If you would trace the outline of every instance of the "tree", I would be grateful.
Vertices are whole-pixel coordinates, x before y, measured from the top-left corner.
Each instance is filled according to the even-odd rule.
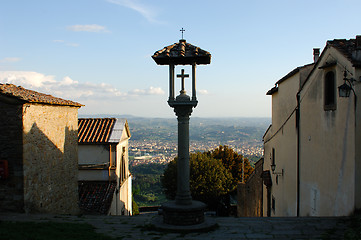
[[[193,198],[206,203],[210,206],[216,206],[222,196],[228,194],[232,189],[231,183],[232,181],[232,176],[228,170],[224,166],[221,161],[216,159],[210,158],[207,154],[203,153],[191,154],[190,169],[190,188]]]
[[[246,181],[253,170],[248,160],[227,146],[220,146],[212,151],[207,152],[190,154],[190,190],[193,199],[201,201],[207,204],[212,209],[218,208],[221,202],[224,208],[220,210],[222,211],[229,208],[230,195],[235,193],[238,184],[242,179],[243,160],[244,162],[244,179]],[[174,199],[176,195],[177,185],[177,158],[176,158],[168,164],[161,179],[161,183],[164,190],[165,194],[168,199]]]
[[[221,160],[226,169],[228,169],[232,175],[233,179],[232,185],[234,189],[237,187],[238,182],[242,182],[242,177],[243,159],[244,161],[244,181],[246,182],[248,178],[253,171],[254,169],[250,164],[249,160],[236,152],[231,148],[227,146],[219,146],[219,147],[212,151],[208,152],[208,155],[213,158]]]
[[[228,170],[223,165],[221,161],[210,157],[207,153],[196,153],[190,155],[190,189],[193,200],[198,200],[206,203],[211,208],[215,208],[221,197],[231,191],[230,187],[232,180],[232,176]],[[168,164],[161,179],[161,182],[168,199],[175,199],[177,185],[176,181],[177,177],[177,158],[176,158]]]

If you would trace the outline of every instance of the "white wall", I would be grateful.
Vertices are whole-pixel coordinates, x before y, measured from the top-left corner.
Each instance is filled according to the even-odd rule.
[[[343,74],[345,67],[350,70],[354,69],[345,58],[331,47],[325,54],[320,65],[325,64],[325,62],[337,59],[337,65],[326,69],[316,69],[302,92],[301,113],[301,155],[300,157],[301,169],[300,215],[305,216],[339,216],[348,215],[354,210],[355,166],[355,126],[354,103],[353,95],[349,98],[339,98],[336,92],[337,109],[333,111],[324,111],[324,80],[325,76],[328,71],[334,71],[336,78],[336,88],[343,83]]]
[[[89,145],[85,145],[80,144],[78,147],[79,165],[96,164],[110,163],[109,162],[110,155],[109,152],[109,145],[94,145],[96,144]]]
[[[271,211],[271,216],[294,216],[298,213],[296,212],[297,184],[297,160],[297,134],[295,126],[296,122],[296,115],[294,111],[297,105],[297,100],[296,95],[299,89],[300,75],[301,74],[297,73],[278,85],[278,91],[272,95],[272,126],[269,132],[264,139],[264,156],[265,160],[264,165],[264,170],[270,170],[272,178],[271,198],[274,198],[275,205],[275,209]],[[276,173],[281,173],[283,169],[283,175],[272,174],[271,166],[273,150],[274,148],[275,156]],[[264,206],[264,215],[267,215],[267,191],[265,187],[264,192],[265,197],[263,202]]]

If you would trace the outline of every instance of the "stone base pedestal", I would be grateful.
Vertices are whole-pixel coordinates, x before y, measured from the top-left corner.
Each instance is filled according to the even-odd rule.
[[[205,218],[204,213],[206,208],[206,204],[198,201],[192,201],[192,204],[186,205],[176,205],[174,200],[163,204],[162,207],[162,217],[156,218],[154,222],[156,229],[161,230],[181,232],[208,231],[213,230],[217,225],[214,219]]]
[[[165,203],[162,205],[163,213],[163,222],[166,224],[181,226],[193,225],[200,224],[204,222],[204,214],[206,207],[207,206],[203,203],[198,201],[192,201],[192,203],[188,205],[178,205],[174,202],[176,201],[173,201]]]

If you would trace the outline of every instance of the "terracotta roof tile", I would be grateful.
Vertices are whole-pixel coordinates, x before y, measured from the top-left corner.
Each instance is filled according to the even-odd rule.
[[[78,187],[79,195],[79,203],[81,210],[85,211],[85,213],[98,214],[107,214],[111,205],[113,197],[114,192],[116,187],[116,182],[89,182],[85,181],[83,182],[79,182],[79,189]]]
[[[83,106],[82,104],[68,100],[66,100],[42,93],[41,93],[31,90],[26,89],[20,86],[18,86],[11,84],[1,84],[0,82],[0,94],[10,97],[13,97],[26,102],[35,103],[39,103],[55,105],[59,105],[74,106],[79,107]]]
[[[352,61],[352,54],[353,52],[356,48],[356,40],[354,39],[348,39],[350,40],[342,39],[333,39],[335,40],[331,40],[327,41],[327,45],[330,45],[336,48],[337,49],[345,56],[350,60]]]
[[[78,143],[107,143],[110,137],[113,128],[116,121],[116,118],[79,118],[78,121]]]
[[[210,64],[211,59],[211,55],[208,51],[203,50],[198,47],[186,42],[186,40],[182,39],[177,43],[173,43],[175,44],[165,47],[158,51],[156,51],[152,57],[158,65],[167,65],[172,64],[179,65],[191,64],[194,62],[197,64]]]
[[[339,51],[349,60],[356,66],[360,66],[361,64],[359,57],[359,55],[357,58],[355,54],[357,49],[358,53],[361,49],[361,36],[356,36],[356,39],[348,39],[350,40],[342,39],[336,39],[328,41],[327,42],[327,46],[331,46],[335,48]]]

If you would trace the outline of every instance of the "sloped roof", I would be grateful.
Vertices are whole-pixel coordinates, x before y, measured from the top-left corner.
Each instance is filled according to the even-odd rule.
[[[290,78],[304,69],[311,67],[312,67],[316,64],[314,63],[310,63],[312,64],[307,64],[303,66],[298,67],[294,69],[286,75],[276,82],[274,87],[267,92],[266,95],[271,95],[276,92],[278,91],[278,85],[283,82]]]
[[[348,39],[350,40],[342,39],[336,39],[327,41],[326,47],[325,48],[322,52],[317,63],[321,62],[320,59],[322,59],[326,53],[326,50],[331,47],[335,48],[352,63],[355,67],[359,67],[361,66],[361,62],[360,60],[355,58],[354,54],[358,51],[361,50],[361,36],[356,36],[356,39]],[[317,68],[324,68],[332,66],[337,64],[336,60],[331,62],[327,62],[322,66],[318,66],[318,64],[316,64],[301,87],[302,90],[303,88],[308,81],[310,77]]]
[[[158,65],[167,65],[171,64],[180,65],[189,65],[194,63],[199,64],[210,64],[211,60],[211,54],[208,52],[198,47],[186,42],[186,40],[182,39],[177,43],[175,43],[160,50],[156,51],[152,57]]]
[[[322,57],[326,48],[332,47],[336,49],[343,55],[351,62],[356,66],[360,66],[361,62],[356,60],[353,55],[358,48],[361,48],[361,36],[356,36],[356,39],[348,39],[350,40],[342,39],[336,39],[327,41],[327,44],[320,57],[321,59]],[[277,85],[282,82],[291,77],[297,73],[303,68],[308,67],[313,65],[315,66],[312,70],[309,75],[313,72],[316,67],[316,63],[312,63],[299,67],[297,67],[282,78],[276,82],[275,87],[274,87],[267,92],[267,95],[271,95],[276,92],[278,91]],[[328,66],[336,64],[335,62],[331,62],[333,63],[328,63],[327,67]],[[307,81],[308,77],[305,82],[302,84],[301,88],[302,90],[304,83]],[[319,68],[323,68],[327,66],[322,66]]]
[[[79,107],[83,106],[82,104],[68,100],[66,100],[52,96],[47,94],[41,93],[31,90],[26,89],[20,86],[18,86],[11,84],[1,84],[0,82],[0,95],[2,95],[20,100],[21,101],[32,103],[38,103],[54,105],[59,105],[72,106]]]
[[[279,87],[275,86],[274,87],[267,91],[266,95],[271,95],[275,93],[276,92],[278,92],[278,88]]]
[[[331,40],[327,41],[327,46],[331,46],[335,48],[339,51],[347,58],[353,63],[355,63],[355,62],[352,56],[353,53],[356,49],[356,39],[348,39],[350,40],[342,39],[333,39],[335,40]]]
[[[112,201],[115,189],[116,189],[116,182],[107,182],[109,181],[99,182],[85,181],[83,182],[79,182],[79,189],[78,187],[79,194],[79,205],[81,210],[85,211],[85,213],[96,214],[108,214]]]
[[[78,121],[78,143],[107,143],[116,120],[115,118],[79,118]]]
[[[125,128],[130,138],[130,135],[126,119],[108,118],[78,118],[78,143],[89,144],[117,143],[120,142],[123,132],[124,128]]]
[[[116,119],[116,121],[114,125],[113,129],[109,138],[108,142],[115,143],[120,142],[124,130],[128,132],[127,133],[129,137],[131,136],[129,130],[128,124],[126,119]]]

